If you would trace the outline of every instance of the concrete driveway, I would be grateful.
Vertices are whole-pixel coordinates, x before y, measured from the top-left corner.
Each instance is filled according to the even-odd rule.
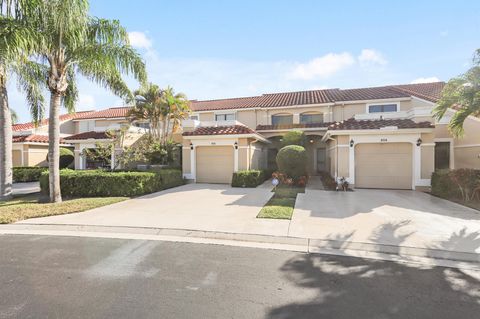
[[[348,248],[348,243],[352,242],[381,245],[387,245],[437,250],[457,251],[471,253],[480,253],[480,212],[421,192],[396,190],[372,190],[360,189],[353,192],[333,192],[308,189],[305,194],[298,195],[294,213],[289,230],[289,236],[300,236],[337,242],[337,246]]]
[[[246,188],[233,188],[227,185],[207,184],[190,184],[151,194],[134,199],[80,213],[31,219],[19,223],[38,224],[64,224],[143,227],[166,228],[241,233],[272,235],[286,235],[288,231],[289,221],[285,220],[279,220],[257,219],[256,216],[273,194],[270,187]]]

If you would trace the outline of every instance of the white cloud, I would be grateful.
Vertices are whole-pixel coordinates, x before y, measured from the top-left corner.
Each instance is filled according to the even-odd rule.
[[[439,82],[440,80],[439,78],[435,77],[421,77],[409,82],[412,84],[424,83],[435,82]]]
[[[151,49],[152,45],[152,41],[151,40],[144,32],[133,31],[128,33],[130,43],[133,47],[145,49]]]
[[[363,49],[358,57],[359,63],[363,66],[369,66],[378,65],[382,66],[387,64],[388,62],[385,58],[382,53],[376,50],[372,49]]]
[[[79,96],[75,109],[77,111],[94,110],[96,105],[94,96],[89,94],[84,94],[80,93]]]
[[[295,79],[310,80],[316,78],[327,78],[344,69],[354,64],[355,60],[351,54],[347,52],[337,54],[335,53],[329,53],[321,57],[314,58],[314,59],[306,63],[300,63],[296,65],[291,74],[291,78]]]

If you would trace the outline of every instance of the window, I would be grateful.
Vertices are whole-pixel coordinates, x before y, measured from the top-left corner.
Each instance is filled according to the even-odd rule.
[[[442,169],[446,169],[450,168],[450,142],[436,142],[435,145],[435,170]]]
[[[368,112],[371,113],[376,113],[393,112],[397,112],[398,110],[398,104],[378,104],[374,105],[369,105],[368,108]]]
[[[215,121],[231,121],[235,120],[235,115],[234,113],[231,113],[227,114],[216,114],[215,117]]]
[[[199,120],[198,115],[192,115],[188,118],[190,118],[190,120],[198,120],[198,118]]]
[[[293,115],[284,114],[282,115],[273,115],[272,118],[272,124],[274,125],[278,125],[293,124]]]
[[[319,113],[317,114],[300,114],[300,123],[304,124],[313,123],[322,123],[323,121],[323,114]]]
[[[134,122],[133,125],[135,127],[147,129],[151,128],[150,127],[148,122]]]

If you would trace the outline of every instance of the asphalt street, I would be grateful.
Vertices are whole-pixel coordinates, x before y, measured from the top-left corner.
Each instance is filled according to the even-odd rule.
[[[432,267],[356,258],[239,247],[154,241],[47,236],[4,235],[0,237],[0,318],[247,318],[478,318],[480,311],[480,273],[450,268]]]

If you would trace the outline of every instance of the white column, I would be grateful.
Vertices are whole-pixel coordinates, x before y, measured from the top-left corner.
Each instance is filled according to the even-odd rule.
[[[238,145],[236,149],[234,146],[234,172],[237,172],[238,170],[238,165],[239,161],[238,160],[239,158]]]
[[[300,122],[300,114],[298,113],[294,113],[293,116],[293,124],[299,124]]]
[[[348,144],[349,154],[349,176],[347,179],[347,180],[349,183],[354,185],[355,183],[355,146],[356,144],[352,145],[354,146],[349,146]]]
[[[414,175],[413,179],[412,188],[414,190],[416,185],[421,184],[421,147],[416,145],[415,143],[412,143],[412,147],[414,148],[413,155]]]
[[[195,151],[196,153],[196,148],[194,145],[192,150],[192,146],[190,149],[190,158],[191,168],[190,170],[192,179],[196,181],[196,156]]]

